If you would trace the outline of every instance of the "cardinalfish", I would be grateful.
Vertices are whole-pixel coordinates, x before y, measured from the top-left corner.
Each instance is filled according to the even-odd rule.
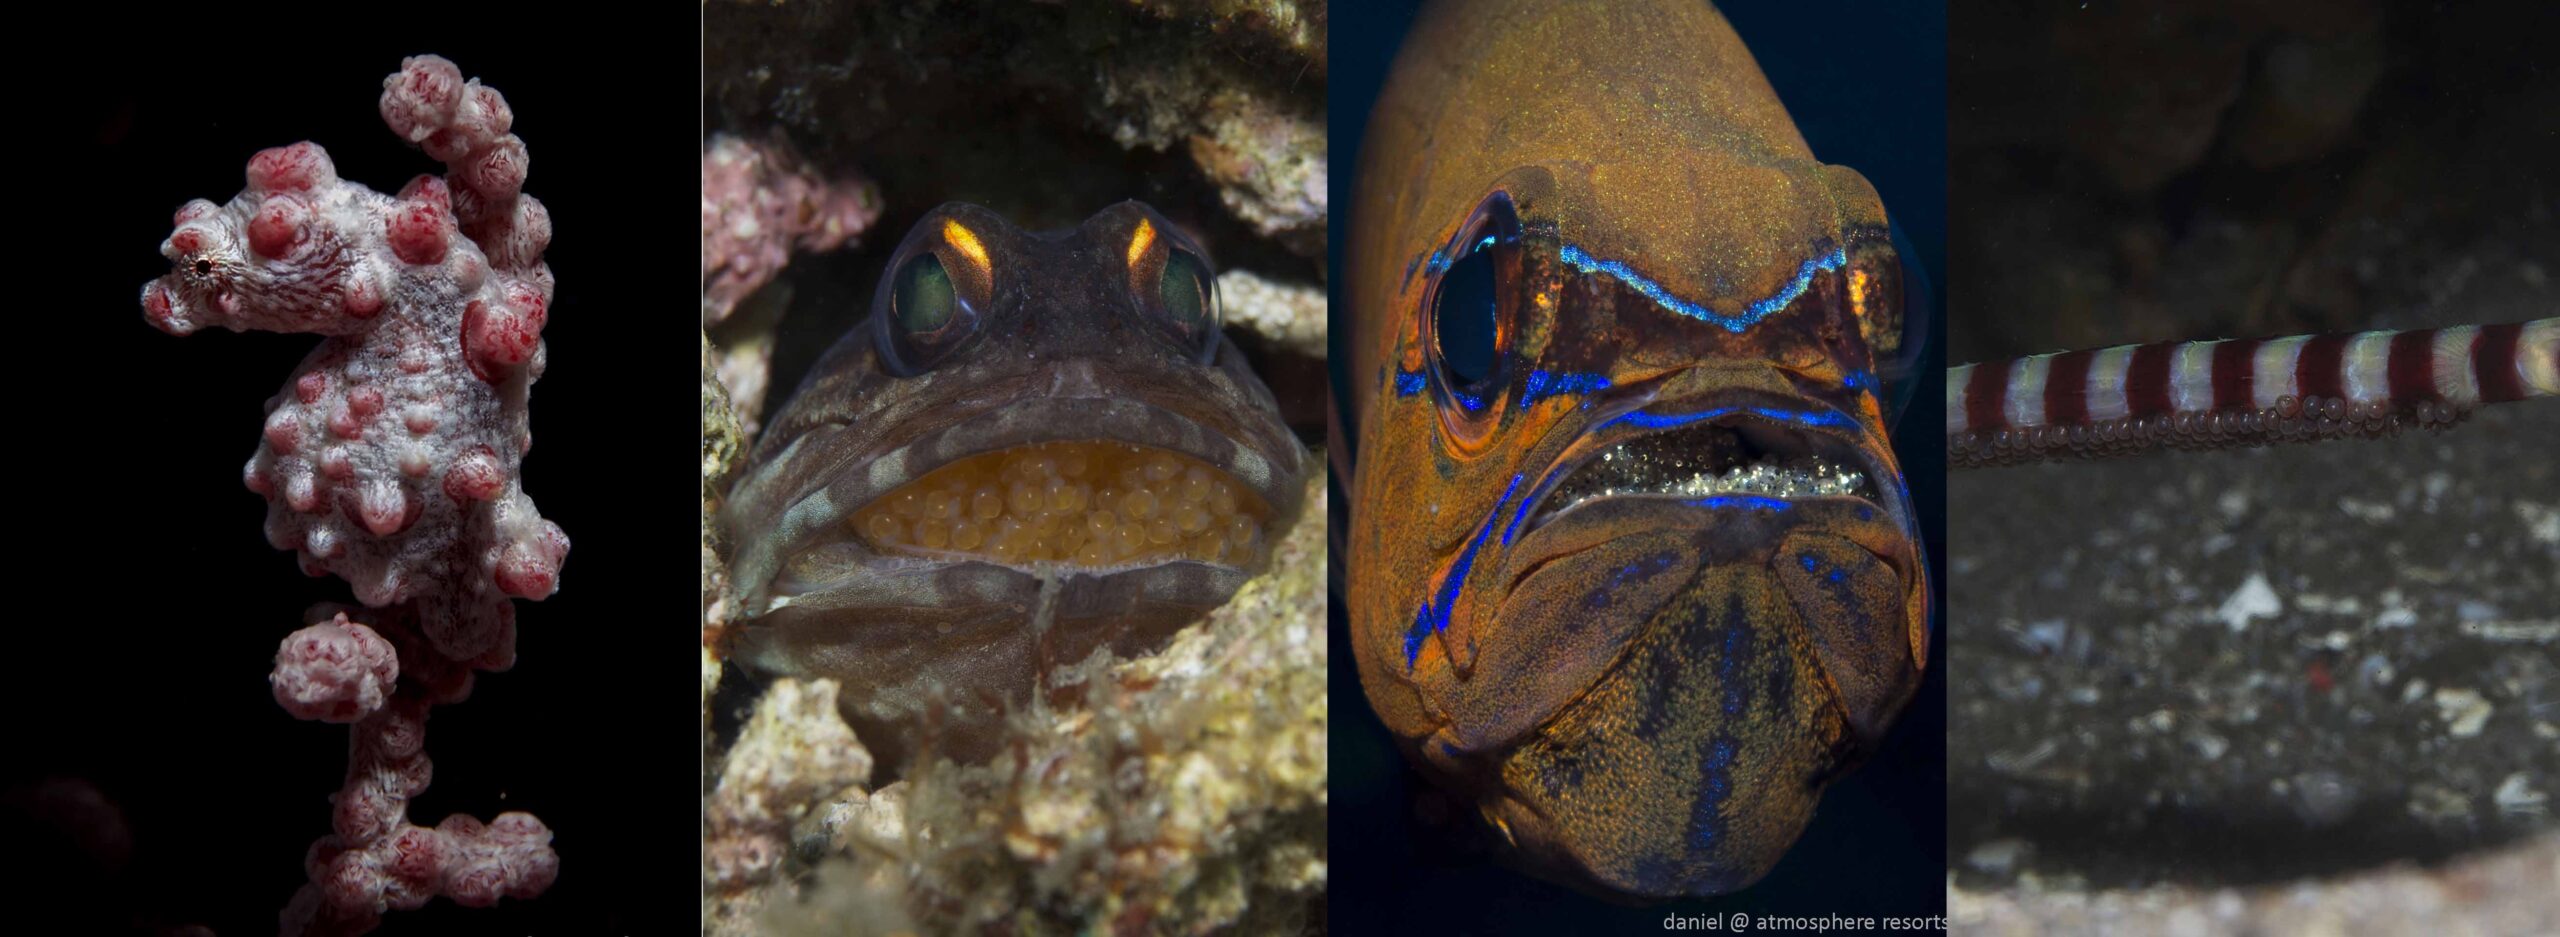
[[[1856,171],[1817,162],[1744,45],[1714,8],[1694,2],[1513,2],[1435,5],[1416,23],[1368,126],[1347,261],[1357,468],[1350,498],[1346,599],[1358,668],[1369,704],[1424,775],[1471,806],[1525,870],[1606,896],[1639,900],[1732,892],[1762,877],[1802,832],[1825,786],[1873,752],[1921,681],[1932,622],[1921,538],[1887,433],[1886,386],[1911,375],[1922,335],[1878,192]]]

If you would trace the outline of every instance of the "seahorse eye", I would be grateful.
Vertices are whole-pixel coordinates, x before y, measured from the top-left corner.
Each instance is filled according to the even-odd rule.
[[[209,276],[213,271],[213,265],[209,259],[199,258],[193,262],[194,272],[200,276]]]
[[[952,281],[938,257],[930,251],[917,253],[899,268],[892,297],[893,308],[898,324],[910,334],[931,333],[950,323],[958,303]]]
[[[1447,268],[1433,297],[1434,335],[1443,375],[1454,385],[1471,386],[1483,381],[1492,372],[1497,342],[1495,252],[1480,246],[1469,250]]]

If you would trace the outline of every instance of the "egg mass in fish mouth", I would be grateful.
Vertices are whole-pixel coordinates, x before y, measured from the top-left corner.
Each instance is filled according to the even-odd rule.
[[[1049,565],[1080,571],[1101,571],[1181,560],[1251,568],[1259,552],[1270,510],[1258,495],[1218,468],[1184,454],[1123,442],[1100,440],[1036,443],[967,457],[939,467],[855,512],[848,522],[873,548],[888,553],[956,560],[974,558],[1021,567]]]
[[[1855,448],[1824,435],[1777,426],[1750,416],[1732,416],[1630,438],[1587,456],[1543,496],[1533,516],[1532,529],[1584,504],[1608,498],[1647,497],[1693,502],[1726,497],[1795,501],[1835,497],[1877,502],[1880,496]]]
[[[1341,309],[1351,327],[1343,455],[1352,461],[1341,603],[1362,691],[1379,725],[1455,814],[1481,817],[1490,855],[1543,878],[1628,904],[1734,892],[1769,873],[1810,825],[1825,788],[1873,752],[1923,682],[1931,633],[1926,555],[1885,419],[1918,318],[1896,308],[1905,286],[1881,197],[1854,169],[1819,161],[1715,6],[1690,0],[1480,0],[1429,5],[1416,19],[1367,124],[1342,267]]]

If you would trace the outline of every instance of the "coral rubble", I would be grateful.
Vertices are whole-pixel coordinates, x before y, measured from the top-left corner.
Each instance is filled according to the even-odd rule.
[[[703,323],[708,326],[725,319],[738,303],[781,270],[794,250],[814,253],[834,249],[868,228],[880,213],[879,195],[870,183],[856,179],[828,180],[817,175],[783,142],[756,143],[727,135],[716,135],[706,144],[701,163],[701,279]]]
[[[1294,352],[1319,360],[1324,356],[1327,337],[1327,300],[1321,288],[1273,281],[1248,270],[1232,270],[1218,275],[1217,283],[1224,319],[1229,326],[1243,328]]]
[[[873,759],[838,715],[835,682],[821,679],[804,684],[785,678],[768,688],[754,715],[726,756],[725,765],[705,813],[705,876],[715,889],[768,879],[782,857],[789,826],[822,797],[868,781]]]
[[[815,254],[840,248],[869,228],[881,213],[881,200],[873,183],[855,176],[822,177],[782,139],[755,142],[723,134],[710,138],[701,157],[701,313],[704,329],[729,323],[714,366],[733,403],[730,412],[746,433],[755,431],[766,391],[774,344],[772,304],[748,307],[765,311],[735,315],[742,303],[781,272],[794,252]]]

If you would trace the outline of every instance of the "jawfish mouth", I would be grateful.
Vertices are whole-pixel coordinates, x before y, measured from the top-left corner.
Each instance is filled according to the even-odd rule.
[[[892,432],[843,430],[802,435],[763,459],[736,488],[724,515],[740,545],[731,576],[749,588],[747,606],[763,613],[787,606],[894,607],[1020,604],[1050,581],[1112,580],[1152,601],[1230,591],[1268,555],[1269,529],[1295,515],[1305,464],[1292,436],[1256,409],[1232,414],[1215,396],[1159,402],[1134,394],[1058,393],[1007,392],[1018,399],[985,408],[951,404],[918,409]],[[1161,571],[1142,583],[1121,576]]]
[[[944,560],[977,560],[1017,567],[1099,572],[1181,560],[1249,567],[1259,552],[1272,508],[1253,490],[1213,464],[1179,452],[1115,440],[1039,441],[958,458],[880,496],[851,514],[846,522],[868,545],[882,554]]]
[[[1834,410],[1745,404],[1681,409],[1660,408],[1630,411],[1607,420],[1566,451],[1557,479],[1531,498],[1537,502],[1527,526],[1533,530],[1591,504],[1639,498],[1701,509],[1762,508],[1834,500],[1862,503],[1904,522],[1910,518],[1894,470],[1872,451],[1856,442],[1857,424]]]

